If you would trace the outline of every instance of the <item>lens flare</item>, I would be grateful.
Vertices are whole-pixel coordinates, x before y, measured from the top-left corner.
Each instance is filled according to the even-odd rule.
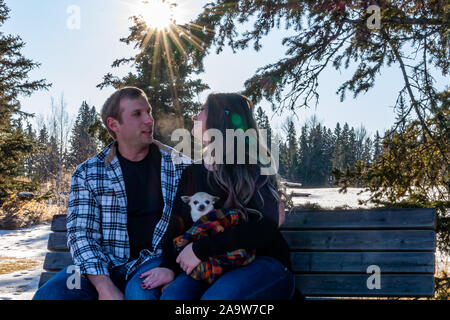
[[[214,30],[189,22],[189,18],[190,13],[185,1],[167,0],[120,0],[130,7],[131,14],[144,24],[139,25],[146,29],[141,31],[140,47],[142,54],[151,60],[151,81],[150,85],[157,81],[157,73],[163,63],[165,64],[166,70],[171,80],[169,84],[173,92],[174,104],[176,112],[180,112],[180,103],[178,100],[177,73],[180,55],[186,61],[191,60],[190,55],[194,50],[201,51],[205,50],[204,38],[210,34],[214,33]],[[152,51],[147,51],[148,46],[152,48]]]
[[[149,1],[142,1],[142,4],[139,6],[140,12],[138,12],[143,18],[146,23],[150,28],[154,28],[160,30],[166,29],[173,23],[174,19],[173,12],[173,8],[171,4],[166,1],[160,0],[151,0]]]

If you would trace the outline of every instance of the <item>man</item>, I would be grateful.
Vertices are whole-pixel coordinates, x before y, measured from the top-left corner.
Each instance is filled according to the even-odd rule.
[[[144,290],[141,285],[140,275],[147,270],[158,267],[161,262],[161,243],[169,222],[173,200],[182,171],[192,162],[173,149],[153,139],[154,120],[151,113],[151,107],[144,92],[138,88],[126,87],[115,92],[105,103],[101,111],[101,115],[103,122],[115,141],[97,155],[78,166],[72,177],[68,208],[67,225],[68,244],[75,265],[79,267],[82,276],[80,280],[81,288],[71,289],[69,278],[73,273],[67,273],[67,268],[61,271],[40,288],[34,296],[34,300],[73,299],[116,299],[157,299],[155,290]]]

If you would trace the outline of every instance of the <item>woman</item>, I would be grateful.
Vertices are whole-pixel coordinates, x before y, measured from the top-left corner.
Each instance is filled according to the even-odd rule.
[[[161,300],[214,300],[271,299],[291,299],[295,291],[294,277],[290,270],[290,261],[288,247],[278,228],[280,221],[279,215],[280,201],[277,190],[277,182],[275,176],[261,175],[263,165],[255,154],[254,143],[267,152],[265,145],[260,139],[256,123],[252,115],[253,109],[251,102],[244,96],[237,94],[210,94],[200,113],[192,119],[201,122],[202,132],[193,131],[194,136],[205,141],[207,155],[202,162],[192,164],[183,172],[174,202],[171,221],[165,242],[162,265],[142,274],[144,289],[152,289],[163,286]],[[176,257],[173,248],[173,238],[189,229],[193,222],[188,205],[182,201],[181,196],[191,196],[198,192],[205,192],[220,199],[214,204],[215,208],[237,209],[241,214],[241,224],[213,236],[202,238],[188,245]],[[211,257],[231,252],[238,249],[255,250],[256,254],[255,260],[249,264],[229,270],[222,275],[211,285],[188,276],[197,265]],[[245,163],[242,165],[242,155],[238,154],[237,146],[234,142],[234,136],[227,136],[227,129],[247,131],[253,129],[256,134],[245,138]],[[219,130],[224,140],[223,146],[233,145],[233,149],[211,150],[219,145],[209,142],[208,129],[215,129],[215,135]],[[228,165],[227,156],[235,161]]]

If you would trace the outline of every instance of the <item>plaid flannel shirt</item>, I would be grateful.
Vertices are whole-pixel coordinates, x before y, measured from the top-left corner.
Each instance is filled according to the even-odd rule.
[[[161,153],[161,185],[164,202],[162,217],[155,227],[152,243],[153,251],[145,249],[141,251],[138,259],[129,262],[130,248],[127,227],[127,201],[124,181],[119,161],[116,154],[117,144],[112,143],[97,155],[78,166],[72,176],[68,207],[67,224],[68,245],[75,265],[79,266],[81,274],[97,275],[102,274],[109,276],[109,268],[126,265],[126,278],[143,263],[150,258],[160,256],[162,252],[162,245],[161,241],[167,229],[178,184],[183,170],[191,164],[191,160],[169,147],[157,141],[154,141]]]
[[[213,210],[202,216],[193,224],[191,228],[184,233],[173,240],[175,249],[179,253],[188,244],[195,241],[200,238],[222,232],[226,229],[239,224],[240,216],[238,210],[229,210],[223,209],[225,213],[219,209]],[[197,280],[202,280],[209,284],[213,283],[225,272],[233,267],[244,266],[254,261],[256,253],[255,250],[238,249],[234,251],[208,258],[206,261],[202,261],[199,265],[192,270],[190,276]]]

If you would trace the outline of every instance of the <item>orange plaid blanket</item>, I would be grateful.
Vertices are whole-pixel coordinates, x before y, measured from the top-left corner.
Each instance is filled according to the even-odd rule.
[[[201,237],[213,235],[222,232],[227,228],[238,225],[240,218],[238,210],[224,210],[225,214],[222,210],[213,210],[196,221],[191,228],[182,235],[174,239],[174,245],[178,254],[188,244],[195,241]],[[249,251],[243,249],[239,249],[234,251],[208,258],[207,261],[202,261],[192,272],[190,276],[197,280],[202,280],[210,284],[217,280],[221,275],[231,268],[246,265],[254,261],[255,257],[255,250]]]

